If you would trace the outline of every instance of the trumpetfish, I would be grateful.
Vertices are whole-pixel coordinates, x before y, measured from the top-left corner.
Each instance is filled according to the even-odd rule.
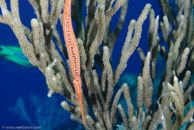
[[[63,20],[63,29],[65,42],[69,59],[71,68],[72,69],[73,79],[73,85],[78,98],[79,103],[81,112],[82,120],[83,120],[83,124],[86,125],[85,117],[83,108],[82,99],[82,84],[80,74],[80,58],[78,46],[75,35],[73,30],[71,16],[71,0],[66,0],[64,5]]]

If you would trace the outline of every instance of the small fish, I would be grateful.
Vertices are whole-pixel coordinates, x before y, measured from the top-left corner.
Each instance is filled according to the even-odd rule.
[[[63,27],[64,37],[68,54],[71,68],[72,69],[73,77],[73,83],[75,90],[76,94],[77,94],[80,107],[81,111],[82,121],[83,119],[83,124],[86,125],[85,117],[83,108],[82,99],[82,84],[80,74],[80,57],[77,43],[75,35],[73,30],[71,18],[71,0],[66,0],[65,2],[63,16]]]
[[[1,57],[7,60],[22,66],[29,67],[33,67],[33,66],[28,60],[26,56],[24,56],[24,55],[21,48],[17,46],[13,46],[5,45],[7,46],[3,45],[0,45],[0,57]]]

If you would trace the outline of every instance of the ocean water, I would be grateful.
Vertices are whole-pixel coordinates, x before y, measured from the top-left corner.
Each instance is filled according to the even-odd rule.
[[[70,120],[68,112],[62,111],[60,109],[60,102],[66,99],[58,94],[54,94],[52,100],[47,98],[48,89],[45,82],[45,79],[41,72],[35,67],[31,68],[21,66],[13,63],[0,57],[0,130],[10,126],[13,127],[17,126],[18,128],[24,126],[30,127],[33,126],[40,128],[44,130],[53,129],[64,129],[64,125],[68,130],[79,129],[84,129],[79,124],[75,122]],[[158,1],[154,0],[129,0],[129,3],[127,17],[120,35],[118,40],[116,44],[112,55],[113,61],[113,69],[115,69],[119,61],[120,52],[126,36],[127,30],[128,25],[131,19],[137,19],[146,3],[151,3],[156,15],[161,15],[162,18],[162,14],[158,4]],[[19,45],[17,40],[11,29],[6,25],[0,23],[0,45],[6,45],[17,46]],[[30,19],[35,18],[35,16],[32,7],[28,2],[23,0],[19,0],[20,16],[22,21],[25,26],[30,27]],[[138,75],[141,70],[141,62],[137,51],[131,56],[128,62],[128,66],[124,73],[131,74],[136,74]],[[148,51],[147,36],[148,29],[149,25],[149,16],[143,25],[143,29],[142,36],[140,42],[140,47],[146,52]],[[51,113],[54,114],[58,108],[61,113],[61,122],[55,126],[50,125],[57,119],[52,119]],[[114,29],[116,25],[119,14],[118,12],[113,18],[111,26]],[[59,25],[58,29],[62,37],[62,29]],[[45,118],[46,122],[41,122],[40,120]],[[9,0],[6,0],[10,10]],[[41,110],[51,110],[46,112],[41,112]],[[49,124],[49,128],[43,126],[48,125]],[[40,105],[44,103],[44,107]],[[27,118],[21,118],[25,117],[25,113]],[[0,14],[2,13],[0,9]]]

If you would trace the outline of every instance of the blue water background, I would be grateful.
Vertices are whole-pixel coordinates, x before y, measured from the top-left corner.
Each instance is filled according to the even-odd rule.
[[[29,97],[32,95],[37,95],[41,97],[46,97],[47,95],[48,89],[45,82],[45,78],[40,71],[36,68],[28,68],[21,66],[0,58],[0,126],[5,125],[3,126],[26,125],[30,125],[24,121],[19,120],[17,115],[15,115],[8,109],[15,104],[18,98],[21,97],[23,98],[26,105],[26,109],[30,110],[28,114],[33,116],[34,111],[30,106],[30,102]],[[146,3],[151,3],[153,8],[155,9],[155,14],[157,15],[162,15],[161,11],[158,4],[158,0],[129,0],[128,12],[126,20],[120,36],[114,48],[113,55],[112,54],[113,60],[113,69],[115,69],[119,61],[120,53],[123,43],[124,43],[129,23],[131,19],[137,19]],[[10,28],[6,25],[0,24],[0,45],[9,45],[18,46],[18,42],[16,38]],[[19,7],[20,5],[20,16],[24,25],[30,28],[30,20],[35,17],[32,7],[28,2],[24,0],[20,0]],[[131,73],[138,74],[141,70],[141,62],[137,51],[131,56],[128,62],[128,66],[124,73]],[[143,25],[143,29],[142,36],[140,42],[140,47],[146,52],[148,51],[147,36],[148,29],[149,25],[149,17]],[[53,94],[57,100],[57,102],[60,106],[60,101],[64,100],[64,98],[58,94]],[[119,12],[114,18],[114,20],[111,25],[113,28],[116,26],[117,20],[119,16]],[[61,35],[62,37],[62,29],[59,27]],[[68,115],[63,117],[69,119]],[[160,20],[162,17],[160,16]],[[5,0],[8,1],[10,0]],[[1,15],[1,10],[0,13]]]

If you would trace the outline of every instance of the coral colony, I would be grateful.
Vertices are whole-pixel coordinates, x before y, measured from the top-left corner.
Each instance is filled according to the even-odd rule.
[[[112,69],[112,61],[114,61],[111,56],[116,42],[125,22],[128,6],[128,0],[84,0],[72,0],[72,13],[72,19],[75,24],[76,31],[75,35],[78,46],[81,65],[80,66],[80,75],[82,83],[82,96],[83,108],[85,119],[84,128],[90,130],[107,130],[116,129],[147,130],[163,129],[162,130],[194,129],[193,115],[194,115],[193,99],[194,87],[194,27],[194,20],[193,16],[194,0],[175,0],[174,2],[166,0],[159,0],[163,15],[155,17],[155,13],[150,4],[146,4],[139,16],[138,20],[132,19],[128,25],[128,32],[120,54],[119,62],[115,70]],[[18,40],[24,54],[29,60],[31,64],[39,68],[45,77],[49,89],[48,96],[51,97],[53,93],[58,93],[65,97],[68,101],[61,102],[61,106],[67,111],[71,113],[70,118],[82,124],[81,111],[77,96],[74,87],[74,73],[70,62],[72,62],[67,55],[67,49],[60,36],[59,31],[55,28],[59,19],[59,24],[63,25],[63,9],[65,0],[28,0],[35,12],[36,18],[31,19],[31,29],[23,25],[20,16],[19,10],[20,6],[18,0],[10,0],[10,9],[9,11],[5,0],[0,0],[0,8],[2,13],[0,16],[0,23],[10,26]],[[115,87],[121,75],[127,66],[127,62],[137,48],[142,62],[143,63],[141,72],[137,78],[136,89],[137,94],[136,99],[132,99],[130,87],[125,83],[121,84],[119,89],[116,91]],[[149,19],[148,43],[149,51],[145,52],[142,48],[138,47],[141,36],[143,23],[147,19]],[[116,27],[113,31],[110,25],[114,14],[120,10],[118,21]],[[163,59],[165,66],[162,74],[159,66],[160,59]],[[125,109],[123,105],[120,101],[123,96],[128,109]],[[86,6],[86,17],[83,17],[83,7]],[[156,79],[160,74],[160,80]],[[170,8],[173,3],[174,7]]]

